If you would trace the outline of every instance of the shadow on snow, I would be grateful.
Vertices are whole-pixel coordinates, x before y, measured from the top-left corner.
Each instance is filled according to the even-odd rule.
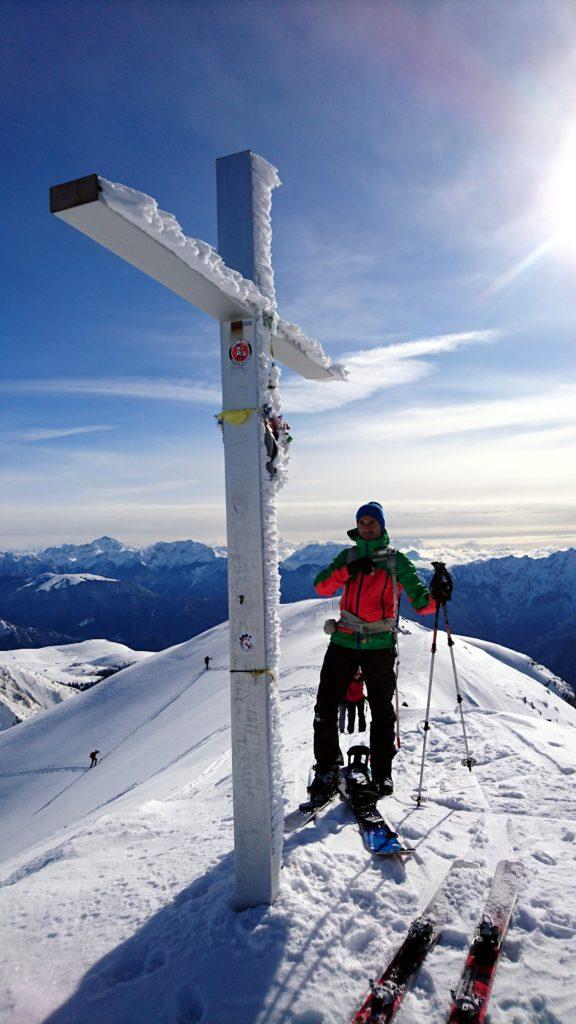
[[[108,953],[90,968],[71,997],[45,1019],[44,1024],[76,1024],[82,1020],[92,1020],[102,1024],[233,1024],[255,1024],[266,1019],[263,1009],[284,953],[288,922],[278,908],[264,906],[240,912],[234,910],[233,854],[229,853],[146,922],[135,934]]]

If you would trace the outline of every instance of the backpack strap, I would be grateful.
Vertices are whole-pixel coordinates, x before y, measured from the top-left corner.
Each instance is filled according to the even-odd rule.
[[[391,547],[379,550],[373,555],[373,559],[379,567],[382,562],[392,580],[393,592],[393,613],[395,621],[398,617],[399,599],[399,587],[397,575],[397,550]]]

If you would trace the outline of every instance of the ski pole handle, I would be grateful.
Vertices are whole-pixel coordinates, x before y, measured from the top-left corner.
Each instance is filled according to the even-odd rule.
[[[431,563],[434,569],[434,574],[430,583],[430,592],[432,596],[437,602],[437,604],[443,606],[451,599],[453,588],[453,583],[452,578],[446,567],[445,563],[436,561]]]

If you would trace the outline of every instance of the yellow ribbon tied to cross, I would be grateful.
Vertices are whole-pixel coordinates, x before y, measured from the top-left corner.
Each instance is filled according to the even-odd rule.
[[[254,412],[258,412],[260,410],[253,408],[244,408],[246,409],[228,410],[224,410],[218,414],[217,418],[219,423],[226,422],[238,426],[246,422]]]

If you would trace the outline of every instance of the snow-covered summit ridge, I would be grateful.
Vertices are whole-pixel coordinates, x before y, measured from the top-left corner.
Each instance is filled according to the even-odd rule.
[[[140,549],[140,558],[142,563],[154,569],[177,568],[195,564],[205,564],[220,556],[220,552],[202,543],[190,540],[170,542],[157,542],[147,547]]]
[[[0,728],[6,728],[26,719],[58,703],[76,696],[80,692],[98,683],[107,676],[149,656],[149,652],[135,651],[126,645],[100,639],[76,643],[6,651],[0,652]],[[3,624],[0,619],[0,634]]]
[[[211,561],[215,557],[226,557],[226,549],[220,545],[215,547],[194,540],[160,541],[141,547],[124,543],[108,536],[103,536],[92,541],[79,544],[64,544],[26,551],[0,551],[0,572],[4,575],[17,574],[23,569],[29,574],[38,574],[47,563],[60,568],[104,562],[121,567],[136,564],[152,564],[181,565]],[[421,539],[391,537],[392,545],[405,552],[418,567],[429,568],[432,560],[443,560],[450,566],[507,558],[524,558],[541,559],[563,550],[571,551],[575,548],[559,549],[557,545],[544,545],[524,550],[516,546],[504,544],[492,545],[471,541],[459,545],[433,544]],[[278,540],[285,567],[293,568],[303,564],[317,564],[317,557],[325,558],[332,550],[336,552],[349,544],[344,533],[342,538],[314,542]]]
[[[309,544],[302,548],[295,551],[283,560],[283,567],[290,570],[296,569],[304,565],[328,565],[346,545],[342,542],[337,542],[327,541],[313,544]]]
[[[47,591],[64,589],[68,587],[81,585],[88,583],[118,583],[118,580],[108,577],[87,573],[71,573],[65,574],[47,573],[43,573],[35,579],[24,585],[23,589],[33,588],[38,591]]]
[[[84,571],[104,565],[112,569],[129,569],[134,567],[177,568],[189,565],[205,564],[220,556],[221,552],[203,543],[191,540],[159,542],[140,548],[126,544],[106,535],[86,543],[52,546],[33,552],[0,552],[0,574],[7,575],[23,573],[37,575],[46,567],[62,571]]]
[[[574,838],[575,710],[513,667],[458,636],[455,648],[471,750],[479,763],[472,774],[461,766],[462,742],[448,648],[441,634],[437,656],[423,807],[416,811],[412,797],[418,776],[431,641],[429,628],[404,622],[400,684],[402,748],[395,762],[396,793],[383,804],[387,817],[417,851],[403,866],[370,862],[344,806],[336,804],[317,823],[286,841],[281,893],[275,907],[234,912],[228,642],[226,624],[122,672],[88,692],[1,735],[0,801],[3,818],[0,906],[5,943],[0,998],[17,1024],[68,1024],[84,1019],[132,1024],[140,1021],[296,1024],[311,1020],[348,1020],[374,975],[424,906],[455,856],[473,862],[471,885],[456,895],[446,941],[438,946],[401,1012],[414,1024],[441,1024],[496,861],[504,856],[523,860],[528,870],[490,1006],[494,1021],[571,1021],[573,994],[572,966],[576,952],[576,875],[568,870]],[[325,639],[326,601],[308,601],[282,607],[283,653],[280,681],[287,809],[304,793],[311,756],[312,711]],[[99,748],[102,762],[89,770],[88,753]],[[214,658],[209,673],[203,670],[204,655]],[[343,747],[363,736],[342,737]]]

